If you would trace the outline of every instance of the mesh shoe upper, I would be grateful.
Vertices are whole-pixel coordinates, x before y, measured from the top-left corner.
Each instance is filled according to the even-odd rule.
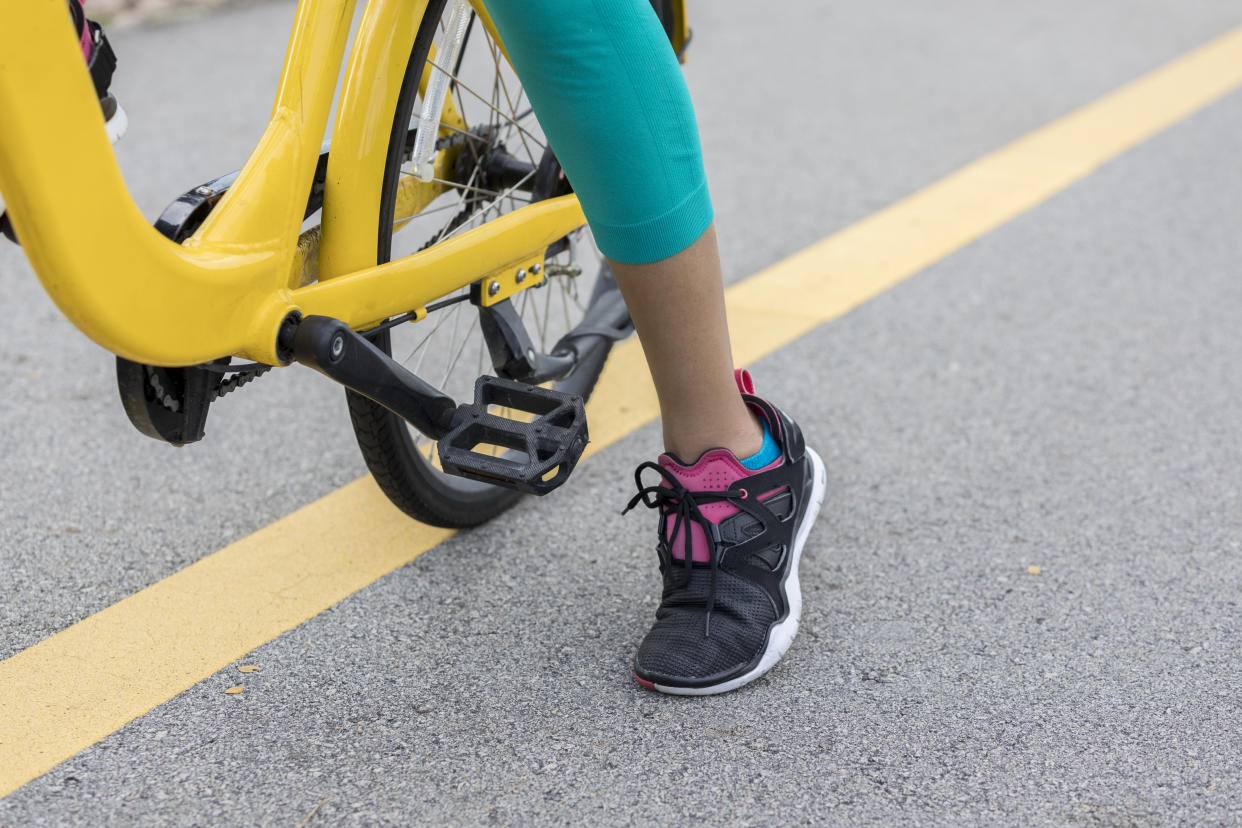
[[[657,463],[642,463],[635,474],[639,489],[626,511],[641,503],[660,512],[658,552],[664,587],[655,623],[639,647],[635,662],[636,676],[646,681],[675,686],[702,687],[725,681],[752,668],[763,656],[772,627],[788,614],[789,604],[784,582],[810,472],[800,432],[791,420],[764,400],[745,393],[745,402],[766,421],[781,447],[780,460],[756,472],[745,469],[732,454],[722,449],[713,450],[689,466],[666,454]],[[654,484],[644,485],[643,474],[659,476]]]
[[[704,608],[711,588],[711,572],[695,566],[687,576],[680,568],[665,569],[665,587],[655,623],[640,645],[635,661],[636,670],[643,676],[664,681],[676,679],[703,679],[731,674],[740,666],[749,664],[764,646],[769,628],[777,619],[776,609],[767,593],[758,585],[728,572],[718,572],[709,634],[706,629]]]

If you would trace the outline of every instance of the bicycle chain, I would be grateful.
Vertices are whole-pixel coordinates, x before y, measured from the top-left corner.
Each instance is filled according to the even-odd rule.
[[[272,365],[263,365],[256,368],[240,371],[221,380],[214,393],[213,400],[218,399],[238,389],[271,370]]]

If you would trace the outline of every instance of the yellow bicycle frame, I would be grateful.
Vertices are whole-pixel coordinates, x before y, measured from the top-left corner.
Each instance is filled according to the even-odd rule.
[[[415,255],[376,266],[376,240],[383,173],[393,113],[402,77],[427,0],[367,0],[348,60],[329,155],[316,283],[301,287],[299,233],[357,0],[300,0],[269,126],[232,186],[198,231],[181,246],[168,240],[148,225],[127,192],[108,140],[63,0],[16,0],[0,11],[0,188],[22,246],[51,298],[74,324],[104,348],[135,361],[168,366],[193,365],[228,354],[278,365],[277,332],[289,313],[331,316],[359,329],[425,305],[468,284],[503,275],[542,259],[547,246],[586,222],[574,195],[530,204]],[[675,0],[675,49],[686,41],[684,0]],[[493,28],[481,0],[470,0],[484,25]]]

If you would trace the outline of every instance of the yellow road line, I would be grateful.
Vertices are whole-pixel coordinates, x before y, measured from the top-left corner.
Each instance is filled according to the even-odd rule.
[[[369,478],[356,481],[281,520],[0,663],[0,796],[8,793],[249,652],[417,557],[452,534],[416,524],[391,507]],[[728,298],[737,363],[745,365],[785,345],[822,323],[834,319],[1057,193],[1126,150],[1242,85],[1242,26],[729,289]],[[615,349],[590,409],[593,454],[657,416],[657,405],[637,342]]]

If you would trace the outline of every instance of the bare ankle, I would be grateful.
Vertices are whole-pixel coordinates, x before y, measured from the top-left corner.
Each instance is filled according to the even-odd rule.
[[[727,449],[740,459],[749,457],[759,452],[763,444],[763,428],[748,409],[743,408],[745,416],[741,418],[734,418],[724,423],[713,423],[706,429],[701,422],[697,428],[675,431],[666,425],[664,435],[665,448],[667,452],[687,463],[695,463],[705,452],[719,448]]]

